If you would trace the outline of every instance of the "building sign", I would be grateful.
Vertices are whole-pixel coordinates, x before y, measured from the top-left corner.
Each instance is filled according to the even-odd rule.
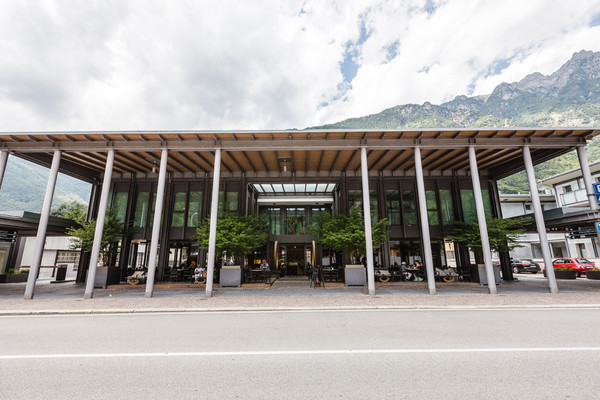
[[[592,226],[588,227],[584,227],[570,228],[569,231],[569,238],[574,239],[593,238],[597,236],[596,229],[600,229],[600,223],[596,223],[592,228]]]

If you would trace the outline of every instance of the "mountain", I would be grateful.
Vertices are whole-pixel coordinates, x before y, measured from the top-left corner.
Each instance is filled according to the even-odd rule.
[[[528,75],[519,82],[501,83],[489,95],[469,97],[464,95],[457,96],[453,100],[437,105],[426,102],[422,105],[414,104],[399,105],[375,114],[316,127],[322,129],[372,129],[431,128],[494,128],[517,127],[600,127],[600,52],[582,51],[573,54],[571,59],[551,75],[547,76],[538,72]],[[552,160],[536,166],[537,178],[541,179],[579,166],[575,153],[570,153],[558,160]],[[528,186],[523,172],[498,182],[500,190],[505,193],[528,192]],[[588,144],[588,159],[591,163],[600,159],[600,139],[596,138]]]
[[[0,193],[0,211],[29,211],[39,213],[42,207],[49,173],[49,169],[14,156],[9,156]],[[59,173],[55,189],[52,207],[57,207],[61,204],[76,201],[87,204],[90,196],[91,184],[82,181]]]

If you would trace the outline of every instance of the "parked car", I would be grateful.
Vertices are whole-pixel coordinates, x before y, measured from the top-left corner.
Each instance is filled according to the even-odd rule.
[[[587,270],[594,269],[596,264],[584,258],[559,258],[554,260],[553,261],[553,268],[569,268],[577,270],[577,275],[580,276],[583,274],[586,274]]]
[[[531,259],[514,259],[510,262],[514,273],[518,273],[529,272],[535,274],[541,271],[540,265]]]

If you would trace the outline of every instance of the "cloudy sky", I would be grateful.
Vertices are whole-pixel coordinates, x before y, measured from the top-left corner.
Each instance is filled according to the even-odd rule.
[[[438,104],[460,95],[489,94],[498,83],[518,81],[531,72],[552,73],[580,49],[600,51],[600,2],[596,0],[438,0],[354,1],[296,0],[98,1],[32,1],[0,0],[0,131],[73,130],[282,129],[307,127],[374,113],[399,104],[431,102]]]

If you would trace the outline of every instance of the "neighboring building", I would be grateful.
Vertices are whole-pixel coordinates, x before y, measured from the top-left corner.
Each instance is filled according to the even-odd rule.
[[[0,215],[0,273],[5,273],[8,269],[27,268],[32,264],[33,250],[35,243],[35,237],[40,219],[40,214],[23,211],[14,212],[2,211]],[[73,280],[76,276],[81,252],[70,247],[69,238],[66,234],[66,229],[75,223],[74,221],[58,217],[49,217],[47,233],[41,262],[41,266],[47,267],[54,266],[62,266],[67,267],[67,277]],[[55,272],[55,268],[41,268],[39,277],[52,277]]]
[[[276,269],[283,264],[296,274],[302,275],[309,259],[320,265],[330,263],[333,257],[315,241],[308,228],[314,215],[322,212],[347,213],[351,207],[362,208],[367,201],[371,219],[388,218],[390,225],[389,240],[367,256],[370,271],[374,262],[386,266],[395,261],[424,261],[428,268],[446,265],[469,266],[469,253],[447,239],[447,230],[455,220],[471,221],[484,215],[501,217],[496,181],[528,167],[584,146],[587,140],[600,133],[598,129],[476,129],[263,131],[97,132],[0,133],[0,184],[7,152],[47,166],[53,165],[51,177],[59,171],[93,183],[89,214],[94,218],[102,207],[100,197],[103,178],[109,182],[108,206],[113,208],[121,220],[132,222],[134,234],[125,240],[118,262],[124,278],[128,266],[156,264],[156,278],[149,283],[151,293],[153,281],[165,279],[169,268],[192,256],[204,265],[207,256],[192,240],[199,222],[211,215],[211,202],[215,199],[218,212],[263,213],[270,220],[270,235],[263,248],[252,257],[267,258]],[[159,225],[153,226],[156,203],[163,205]],[[78,281],[84,281],[87,268],[84,259],[78,271]],[[507,257],[503,262],[504,279],[512,279]],[[336,254],[336,263],[343,264],[345,259]],[[435,284],[432,277],[428,284],[431,293]],[[220,187],[211,195],[214,180]],[[483,202],[479,209],[475,204],[480,195]]]

